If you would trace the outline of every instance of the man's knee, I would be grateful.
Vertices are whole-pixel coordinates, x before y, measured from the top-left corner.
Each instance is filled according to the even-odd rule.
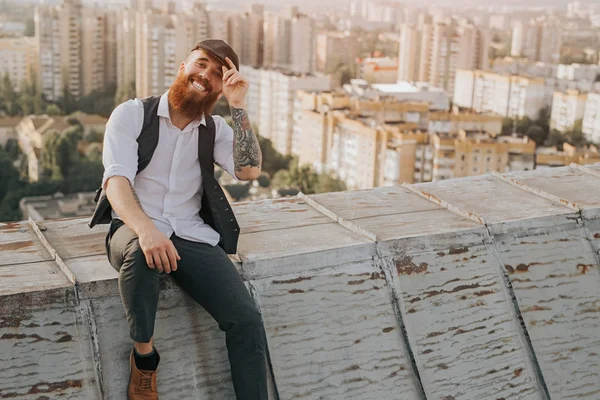
[[[160,273],[155,269],[149,268],[146,259],[145,255],[139,245],[139,241],[136,237],[126,246],[123,256],[123,264],[120,273],[123,274],[132,274],[136,276],[141,275],[157,275]]]
[[[233,324],[235,328],[248,332],[251,331],[261,331],[263,322],[262,320],[262,316],[254,305],[253,305],[246,308],[243,312],[239,313],[235,319]]]

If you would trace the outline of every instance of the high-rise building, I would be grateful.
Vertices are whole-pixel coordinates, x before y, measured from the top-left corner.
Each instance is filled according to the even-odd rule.
[[[582,130],[587,140],[593,143],[600,143],[600,93],[588,93],[582,124]]]
[[[135,27],[136,19],[136,10],[131,8],[125,8],[117,12],[116,38],[117,46],[117,60],[116,64],[117,76],[117,88],[127,87],[131,85],[135,87],[136,77],[136,31]]]
[[[203,5],[197,4],[191,12],[174,14],[156,12],[152,10],[141,11],[136,14],[136,92],[138,97],[145,97],[153,95],[160,95],[170,87],[174,80],[181,62],[185,61],[190,51],[198,41],[208,38],[208,15]]]
[[[14,88],[18,92],[22,87],[23,82],[28,81],[32,76],[32,72],[37,73],[37,61],[35,41],[33,38],[24,37],[20,38],[4,38],[0,39],[0,59],[3,61],[0,64],[0,77],[4,77],[7,73]]]
[[[42,91],[49,100],[55,100],[63,95],[66,89],[76,98],[116,82],[117,77],[116,66],[117,59],[115,17],[113,13],[98,9],[83,7],[80,0],[64,0],[61,4],[55,6],[41,5],[36,8],[34,17],[36,32],[36,46],[39,59],[39,81]]]
[[[290,61],[290,69],[295,72],[302,73],[314,73],[316,69],[315,38],[315,22],[309,17],[302,14],[296,14],[291,20]]]
[[[303,14],[298,13],[296,7],[290,7],[283,15],[269,12],[265,13],[264,33],[263,65],[267,67],[277,67],[300,73],[313,73],[315,70],[315,48],[314,21],[307,16]]]
[[[240,70],[252,84],[247,95],[248,113],[251,121],[258,126],[258,132],[264,137],[271,139],[276,150],[283,154],[290,154],[292,150],[294,107],[297,90],[314,91],[326,91],[331,89],[331,82],[330,77],[307,74],[300,74],[280,69],[258,69],[243,65]]]
[[[322,72],[330,72],[339,65],[348,65],[353,66],[357,55],[357,46],[355,38],[342,32],[328,32],[317,35],[316,44],[316,63],[317,71]]]
[[[209,10],[208,13],[208,19],[209,37],[213,39],[220,39],[225,41],[229,43],[228,22],[230,14],[226,12],[218,10]]]
[[[583,119],[588,94],[573,90],[565,92],[554,92],[551,112],[550,127],[559,131],[560,132],[565,132],[569,131],[573,128],[577,121]]]
[[[421,59],[421,42],[423,38],[423,29],[413,25],[408,24],[404,24],[401,29],[399,48],[398,75],[397,80],[402,81],[414,82],[419,80],[419,70]]]
[[[290,65],[291,53],[291,20],[276,13],[269,12],[265,13],[264,32],[264,54],[263,65],[267,67],[279,67],[286,68]]]
[[[81,12],[82,6],[80,0],[65,0],[60,5],[54,6],[41,5],[36,8],[34,16],[37,47],[37,51],[39,58],[39,77],[42,93],[50,100],[55,100],[63,95],[65,88],[77,98],[81,93],[81,55]]]
[[[442,88],[452,93],[454,88],[455,74],[457,68],[488,68],[488,51],[490,40],[487,30],[468,23],[463,23],[457,26],[443,22],[432,24],[429,16],[421,15],[417,24],[406,23],[402,26],[400,39],[398,81],[413,81],[428,82],[431,86]]]
[[[562,30],[559,21],[554,18],[541,17],[527,21],[519,21],[514,26],[511,47],[511,55],[517,57],[525,57],[532,61],[539,61],[549,63],[557,63],[560,58],[560,51],[562,43],[561,36]]]
[[[537,118],[540,109],[551,104],[552,98],[548,94],[548,88],[544,78],[530,78],[523,76],[510,75],[478,70],[458,70],[454,94],[454,104],[459,107],[469,108],[476,112],[484,113],[489,112],[499,115],[514,118],[522,118],[526,116],[533,119]]]
[[[244,17],[244,23],[242,26],[243,34],[242,41],[243,45],[240,62],[246,64],[246,65],[259,66],[263,65],[263,58],[264,36],[263,30],[264,18],[264,6],[256,4],[252,6],[251,12],[248,12]]]

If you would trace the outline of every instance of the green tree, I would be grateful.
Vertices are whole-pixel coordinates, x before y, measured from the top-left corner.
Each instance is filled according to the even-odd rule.
[[[562,151],[563,147],[563,145],[566,141],[566,139],[564,135],[560,132],[558,130],[552,129],[546,140],[545,145],[545,146],[552,147],[557,147],[557,149]]]
[[[19,145],[18,140],[14,138],[9,138],[11,139],[8,139],[4,147],[4,149],[12,161],[14,161],[18,160],[19,156],[21,155],[21,151]]]
[[[223,117],[230,116],[231,114],[230,108],[228,103],[225,97],[221,97],[217,102],[212,112],[213,115],[218,115]]]
[[[21,110],[18,93],[15,90],[12,82],[8,73],[8,72],[4,74],[0,83],[0,110],[11,116],[16,116],[21,114]]]
[[[235,201],[240,201],[248,195],[251,184],[249,183],[239,183],[235,184],[224,185],[225,189]]]
[[[85,156],[87,160],[92,161],[102,161],[102,143],[97,142],[93,142],[88,145],[88,146],[85,152]]]
[[[262,173],[261,174],[257,180],[260,187],[264,188],[268,188],[270,186],[271,182],[270,178],[266,175],[266,174]]]
[[[33,18],[28,18],[25,22],[25,29],[24,36],[30,37],[34,37],[35,35],[35,22]]]
[[[88,133],[85,137],[85,140],[89,142],[98,143],[103,143],[104,133],[96,131],[92,129]]]
[[[23,115],[27,115],[34,114],[38,115],[46,113],[47,103],[38,85],[37,76],[34,70],[30,70],[29,77],[22,82],[22,88],[20,95],[19,102]]]
[[[262,170],[272,176],[279,171],[283,169],[287,169],[293,157],[289,155],[285,157],[274,148],[271,140],[258,135],[259,145],[260,146],[263,158],[262,163]]]
[[[56,116],[64,114],[63,113],[59,106],[55,104],[49,104],[46,111],[48,115],[52,116]]]
[[[315,187],[315,193],[325,193],[343,191],[347,189],[347,188],[344,182],[325,173],[318,174],[318,179],[317,183]]]
[[[311,167],[307,165],[299,166],[296,158],[290,164],[289,169],[278,171],[273,178],[272,183],[274,187],[282,189],[295,189],[306,194],[311,194],[345,190],[346,186],[343,182],[326,174],[318,174],[313,171]]]
[[[513,133],[514,126],[514,122],[512,118],[506,117],[504,117],[502,121],[502,126],[501,131],[502,135],[507,135]]]
[[[67,83],[65,83],[63,88],[62,95],[56,102],[60,109],[66,114],[70,114],[76,111],[79,107],[77,100],[70,90],[70,89]],[[66,73],[64,78],[65,82],[66,82],[67,78]]]
[[[115,106],[114,102],[116,95],[116,85],[109,85],[105,87],[106,88],[94,90],[87,95],[80,98],[78,104],[77,110],[89,114],[97,114],[106,117],[110,116]]]
[[[135,82],[130,82],[130,83],[117,89],[115,94],[114,101],[114,105],[115,107],[122,103],[127,101],[136,97],[136,93]]]
[[[19,174],[18,170],[14,167],[13,160],[7,152],[0,146],[0,201],[9,193],[14,190],[18,186],[19,178]]]
[[[0,221],[4,222],[17,221],[22,219],[22,215],[19,209],[19,202],[24,197],[50,195],[55,193],[60,190],[61,181],[53,181],[49,182],[43,181],[29,184],[22,182],[18,188],[9,192],[0,203]]]
[[[65,174],[65,178],[62,184],[61,191],[65,193],[73,193],[90,191],[94,191],[101,185],[104,169],[101,161],[97,160],[76,159],[70,164]]]
[[[547,135],[547,134],[543,129],[543,128],[536,124],[531,124],[528,128],[524,135],[528,136],[531,139],[536,142],[537,145],[540,145],[544,143],[546,139]]]

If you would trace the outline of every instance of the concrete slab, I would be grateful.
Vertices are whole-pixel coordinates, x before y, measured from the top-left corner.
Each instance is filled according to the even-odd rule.
[[[118,277],[118,273],[110,264],[106,255],[98,255],[94,256],[89,256],[67,259],[65,263],[75,276],[77,284],[83,284],[105,280],[116,280]]]
[[[497,399],[502,398],[539,399],[543,397],[535,379],[534,368],[528,356],[526,344],[520,333],[520,326],[513,312],[511,300],[503,281],[497,260],[486,245],[454,248],[436,252],[432,251],[399,254],[388,260],[395,281],[400,307],[408,336],[427,398],[436,399]]]
[[[42,221],[37,223],[47,240],[61,258],[65,260],[70,258],[77,257],[105,254],[105,239],[108,229],[108,225],[98,225],[91,230],[87,225],[89,218],[77,218],[72,219],[49,221]]]
[[[375,189],[358,191],[347,191],[314,195],[308,196],[318,203],[346,220],[365,219],[373,217],[397,214],[404,214],[417,212],[444,209],[442,207],[429,201],[402,187],[383,187]]]
[[[0,266],[9,266],[19,264],[40,262],[41,261],[49,261],[53,259],[40,241],[27,222],[16,222],[14,223],[0,223]]]
[[[563,214],[573,213],[574,211],[562,206],[555,204],[549,200],[530,194],[491,175],[480,176],[414,185],[419,188],[458,207],[474,213],[484,219],[485,223],[492,224],[517,220],[531,219]]]
[[[332,222],[329,218],[314,209],[298,198],[285,198],[287,199],[266,200],[253,202],[237,203],[232,206],[241,230],[241,234],[283,229],[306,226],[323,224]]]
[[[580,171],[574,170],[568,167],[560,168],[543,169],[524,173],[524,172],[505,174],[514,178],[530,187],[538,189],[575,203],[582,208],[596,208],[600,207],[600,178]]]
[[[161,292],[155,327],[155,340],[156,346],[161,355],[161,362],[158,372],[158,389],[160,398],[168,400],[193,399],[222,400],[235,399],[225,344],[225,337],[208,313],[180,290],[166,290]],[[124,316],[124,309],[119,297],[92,300],[92,307],[97,327],[103,378],[106,383],[106,399],[119,399],[125,397],[129,373],[129,353],[132,347],[132,343],[129,337],[129,328]]]
[[[84,399],[97,400],[101,398],[94,371],[91,352],[91,344],[88,333],[83,324],[74,298],[56,296],[51,298],[51,302],[32,307],[22,304],[18,307],[0,309],[0,394],[1,398],[30,399]]]
[[[388,241],[411,237],[416,237],[449,233],[477,229],[481,229],[480,225],[466,218],[460,216],[440,207],[440,209],[402,214],[397,214],[357,219],[352,221],[363,229],[375,233],[378,241]]]
[[[574,221],[569,225],[561,225],[525,235],[512,233],[496,237],[496,244],[512,285],[541,369],[552,398],[596,399],[600,397],[600,321],[600,277],[597,259],[586,237],[584,230]]]
[[[41,262],[0,266],[0,296],[8,295],[27,292],[48,290],[63,287],[71,287],[72,283],[68,279],[60,270],[54,261],[45,261]]]
[[[403,344],[401,333],[390,300],[390,293],[383,273],[370,262],[343,267],[335,271],[316,274],[308,271],[300,275],[291,275],[252,282],[263,313],[276,380],[282,399],[370,399],[374,400],[395,398],[416,399],[420,397]]]
[[[258,279],[264,277],[288,274],[310,270],[314,270],[330,266],[370,259],[375,255],[375,243],[333,222],[328,224],[270,231],[247,234],[240,237],[238,248],[238,253],[243,263],[242,269],[246,279]]]

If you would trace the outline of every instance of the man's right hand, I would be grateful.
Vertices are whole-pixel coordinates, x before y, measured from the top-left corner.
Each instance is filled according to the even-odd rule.
[[[158,270],[158,272],[162,272],[169,273],[177,269],[177,260],[181,259],[172,241],[169,239],[157,228],[154,226],[149,229],[145,230],[142,234],[138,236],[140,247],[144,254],[149,268]]]

